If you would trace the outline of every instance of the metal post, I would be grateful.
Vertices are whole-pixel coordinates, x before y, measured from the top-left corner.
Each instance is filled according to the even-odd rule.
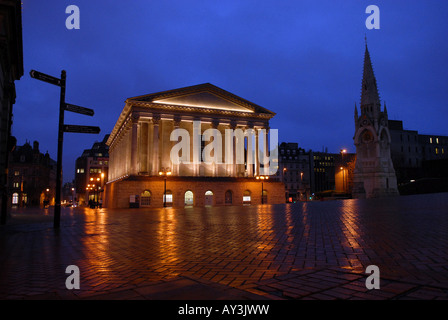
[[[58,142],[57,160],[56,185],[56,191],[54,213],[54,228],[60,228],[61,198],[62,172],[62,160],[63,138],[63,134],[65,102],[66,78],[66,71],[62,69],[61,76],[61,89],[60,100],[59,119]]]
[[[166,176],[164,179],[164,207],[166,207]]]
[[[262,184],[261,198],[261,203],[264,204],[263,193],[263,180],[262,182],[261,186]]]

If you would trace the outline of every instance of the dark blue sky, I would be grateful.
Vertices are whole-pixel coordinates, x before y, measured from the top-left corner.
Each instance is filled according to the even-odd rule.
[[[279,129],[279,141],[298,142],[302,148],[318,151],[327,146],[329,152],[337,152],[343,147],[355,152],[352,139],[354,131],[353,116],[355,101],[359,106],[364,49],[364,38],[366,34],[382,101],[386,101],[390,119],[403,119],[405,128],[417,130],[421,133],[447,135],[448,67],[447,18],[448,2],[433,0],[429,1],[299,0],[202,0],[135,0],[131,1],[51,0],[41,1],[23,0],[23,38],[25,75],[17,83],[17,100],[14,109],[13,133],[21,146],[26,141],[39,140],[41,152],[48,152],[56,160],[59,88],[31,78],[28,72],[33,69],[58,77],[63,68],[67,71],[66,102],[95,109],[94,118],[65,112],[67,124],[99,125],[103,131],[98,135],[65,133],[64,138],[64,182],[73,180],[76,157],[111,131],[123,107],[125,98],[208,82],[278,113],[271,122],[271,128]],[[381,12],[380,30],[368,30],[365,26],[366,6],[376,4]],[[65,28],[66,7],[73,4],[79,6],[81,22],[79,31]]]

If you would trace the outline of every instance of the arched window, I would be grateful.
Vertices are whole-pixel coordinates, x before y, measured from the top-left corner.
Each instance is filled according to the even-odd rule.
[[[243,196],[243,204],[251,204],[251,192],[249,190],[245,190],[247,191],[244,191]]]
[[[189,190],[185,192],[185,197],[184,195],[185,201],[185,206],[192,206],[194,203],[194,195],[192,191]]]
[[[213,192],[209,190],[205,192],[205,205],[208,206],[212,206],[213,204]]]
[[[148,190],[146,190],[142,192],[140,196],[140,204],[142,207],[146,206],[150,206],[151,200],[151,192]]]
[[[232,199],[232,192],[231,190],[227,190],[225,194],[225,204],[227,205],[231,205],[233,200]]]

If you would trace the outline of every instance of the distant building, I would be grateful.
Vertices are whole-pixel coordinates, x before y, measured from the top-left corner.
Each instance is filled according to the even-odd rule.
[[[324,191],[335,190],[335,154],[330,153],[326,152],[312,152],[313,160],[313,174],[314,176],[312,186],[312,192],[315,193]]]
[[[10,156],[9,167],[9,177],[10,203],[14,206],[22,207],[25,206],[35,206],[54,205],[56,174],[56,161],[50,158],[48,152],[44,154],[39,151],[39,143],[34,140],[33,147],[27,142],[22,146],[17,146]]]
[[[448,136],[436,135],[419,134],[417,130],[408,130],[403,128],[403,122],[399,120],[389,120],[389,124],[392,142],[391,145],[391,156],[397,176],[397,180],[400,185],[415,180],[435,175],[427,173],[433,170],[429,170],[432,161],[436,162],[438,160],[448,159]]]
[[[109,157],[109,147],[106,143],[110,135],[106,135],[101,142],[95,142],[91,149],[86,149],[80,157],[76,159],[75,178],[75,190],[76,194],[75,199],[79,205],[87,205],[90,201],[97,202],[101,202],[102,200],[104,186],[108,179]]]
[[[6,223],[7,215],[7,209],[10,202],[8,200],[8,185],[7,179],[8,159],[9,154],[15,145],[15,139],[11,135],[13,107],[16,98],[15,81],[20,79],[23,74],[23,56],[22,33],[21,0],[2,0],[0,3],[0,208],[1,212],[0,217],[0,221],[2,224]]]
[[[120,208],[132,206],[147,207],[156,207],[213,206],[285,203],[285,193],[283,184],[275,179],[260,179],[268,173],[259,158],[259,141],[268,142],[269,121],[275,113],[209,83],[201,84],[127,99],[122,112],[107,142],[110,147],[109,181],[106,187],[106,206],[112,208]],[[181,152],[182,161],[173,161],[173,154],[176,160],[180,155],[180,149],[173,148],[181,143],[182,147]],[[276,170],[279,163],[270,163]],[[200,156],[210,156],[210,162]]]
[[[290,143],[282,142],[279,147],[279,170],[277,174],[285,186],[285,196],[286,202],[305,201],[308,199],[311,194],[311,169],[313,165],[312,155],[311,151],[306,152],[304,149],[298,147],[298,143]]]
[[[355,126],[354,143],[356,147],[356,162],[354,172],[352,197],[356,198],[371,198],[398,195],[397,181],[391,157],[391,138],[388,126],[388,116],[386,106],[382,109],[378,91],[376,79],[374,74],[369,52],[366,44],[365,51],[361,95],[360,116],[358,116],[358,110],[355,104]]]

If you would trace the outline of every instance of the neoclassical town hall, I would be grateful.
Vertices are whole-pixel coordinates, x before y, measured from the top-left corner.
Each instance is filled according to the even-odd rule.
[[[231,205],[267,204],[283,203],[285,191],[283,183],[271,178],[278,168],[278,160],[269,155],[278,151],[269,149],[271,134],[269,130],[269,120],[276,114],[268,110],[211,84],[207,83],[127,99],[117,122],[107,142],[109,146],[109,177],[105,192],[104,206],[111,208],[144,207],[168,207]],[[210,152],[211,160],[203,162],[203,155],[210,151],[210,142],[215,146]]]

